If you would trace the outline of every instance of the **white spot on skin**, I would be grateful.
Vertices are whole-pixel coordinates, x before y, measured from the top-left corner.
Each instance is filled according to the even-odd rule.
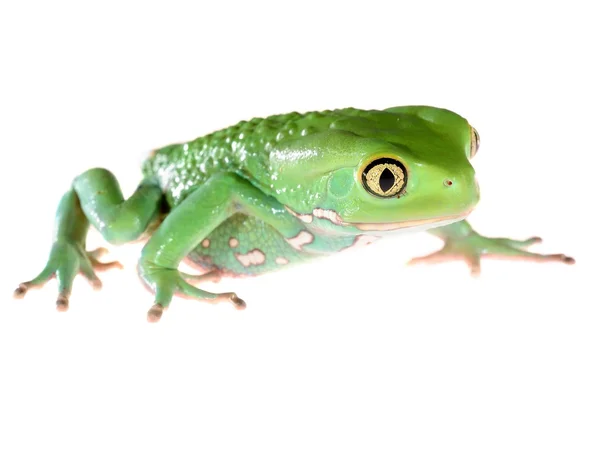
[[[353,244],[352,247],[363,247],[369,245],[379,239],[379,237],[370,235],[358,235],[355,239]]]
[[[310,223],[314,220],[312,214],[301,214],[297,213],[286,206],[286,210],[300,220],[305,223]]]
[[[234,248],[238,246],[239,242],[237,239],[232,237],[232,238],[229,239],[229,246],[232,248]]]
[[[265,254],[261,251],[256,249],[244,254],[236,253],[235,256],[238,261],[245,267],[260,265],[264,263],[266,259]]]
[[[292,238],[286,239],[289,244],[293,247],[298,250],[302,250],[303,245],[309,244],[314,240],[314,236],[308,232],[303,230],[296,236]]]
[[[319,208],[313,210],[312,214],[300,214],[292,210],[286,206],[286,208],[290,213],[303,222],[308,224],[313,222],[314,217],[328,220],[334,224],[340,226],[346,226],[347,224],[342,219],[340,215],[336,212],[332,210],[328,210]]]
[[[201,243],[201,244],[204,248],[208,248],[210,245],[210,240],[208,239],[204,239]]]
[[[345,225],[341,217],[336,212],[332,210],[327,210],[318,208],[313,210],[313,215],[318,218],[326,219],[337,225]]]
[[[280,265],[285,265],[289,263],[289,262],[286,258],[282,257],[277,257],[275,260],[276,263]]]
[[[367,235],[357,235],[351,245],[347,247],[340,250],[341,251],[349,251],[358,248],[367,246],[371,244],[380,238],[379,236]]]

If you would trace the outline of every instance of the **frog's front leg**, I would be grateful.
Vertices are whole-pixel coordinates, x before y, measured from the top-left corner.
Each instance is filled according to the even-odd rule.
[[[191,193],[183,202],[173,209],[147,243],[142,252],[138,267],[140,277],[155,293],[155,302],[148,312],[148,321],[157,322],[175,294],[202,300],[224,300],[232,302],[237,308],[245,308],[245,303],[233,292],[217,294],[198,289],[185,280],[191,278],[178,270],[179,263],[216,228],[235,213],[241,213],[257,217],[277,230],[286,238],[295,238],[304,228],[301,222],[287,211],[276,199],[267,195],[243,178],[235,174],[228,173],[214,176]]]
[[[428,232],[443,239],[445,244],[441,250],[428,255],[412,259],[408,264],[414,264],[424,262],[441,262],[450,260],[463,259],[469,266],[473,275],[478,275],[480,271],[480,261],[482,257],[494,257],[525,260],[541,262],[549,262],[556,261],[571,264],[575,263],[574,259],[563,254],[543,254],[527,251],[526,248],[533,244],[542,242],[540,237],[534,237],[524,240],[515,240],[504,238],[492,238],[483,236],[474,231],[467,221],[463,220],[443,227],[433,228]]]

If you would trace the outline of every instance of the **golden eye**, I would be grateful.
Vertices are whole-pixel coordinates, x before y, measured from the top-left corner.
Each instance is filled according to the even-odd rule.
[[[368,192],[376,196],[385,198],[398,197],[401,193],[406,184],[407,177],[405,168],[401,163],[394,159],[388,158],[381,158],[370,163],[364,170],[362,174],[362,180],[364,186]]]
[[[477,152],[479,148],[480,144],[480,138],[478,133],[475,128],[471,127],[471,143],[470,154],[470,158],[473,158]]]

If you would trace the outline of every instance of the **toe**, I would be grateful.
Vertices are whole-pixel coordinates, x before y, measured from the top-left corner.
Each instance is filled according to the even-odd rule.
[[[162,316],[164,309],[163,305],[158,304],[154,304],[148,311],[147,316],[147,320],[151,323],[155,323],[159,321]]]
[[[28,287],[26,283],[21,283],[13,293],[13,297],[16,299],[22,299],[25,295],[28,290]]]
[[[465,255],[465,261],[469,267],[470,269],[471,276],[475,277],[479,277],[481,273],[481,261],[479,256],[475,254],[467,254],[469,255]]]
[[[245,301],[238,297],[235,293],[229,292],[230,293],[225,293],[217,295],[215,299],[219,300],[223,300],[231,302],[236,308],[241,310],[246,308],[246,304]]]
[[[538,236],[533,236],[535,237],[532,237],[523,241],[522,240],[522,245],[525,246],[530,246],[530,245],[542,243],[542,238]]]
[[[97,277],[95,277],[91,279],[88,281],[94,290],[99,290],[101,289],[103,285],[101,280]]]
[[[566,255],[562,254],[561,261],[562,262],[566,264],[571,265],[575,264],[575,259]]]
[[[94,269],[98,271],[106,271],[112,269],[122,269],[124,268],[122,264],[120,262],[116,261],[105,263],[97,261],[96,260],[93,264]]]
[[[61,293],[60,293],[56,302],[56,305],[57,311],[61,312],[65,312],[68,310],[69,306],[69,293],[67,292],[63,292]]]
[[[244,300],[243,300],[236,295],[235,296],[235,293],[231,299],[232,304],[233,303],[236,308],[241,310],[245,309],[247,305]]]

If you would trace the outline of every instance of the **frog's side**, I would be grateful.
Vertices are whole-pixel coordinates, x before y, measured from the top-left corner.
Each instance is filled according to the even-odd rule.
[[[222,274],[255,274],[369,243],[394,230],[430,230],[447,242],[441,251],[417,260],[463,257],[477,273],[480,256],[489,254],[538,260],[558,260],[572,264],[573,260],[563,255],[540,255],[522,249],[538,240],[489,239],[478,234],[463,220],[477,204],[479,193],[470,160],[479,147],[478,135],[464,118],[448,110],[422,106],[408,106],[379,111],[348,109],[301,114],[293,113],[244,122],[198,139],[156,150],[143,165],[144,179],[134,194],[125,201],[115,177],[105,169],[92,169],[76,178],[58,206],[56,237],[47,266],[36,278],[19,286],[16,297],[56,275],[59,281],[58,310],[67,310],[74,275],[80,272],[96,285],[100,284],[94,271],[115,265],[98,262],[97,252],[85,253],[85,240],[90,223],[111,243],[123,243],[137,239],[155,220],[166,204],[167,214],[144,247],[138,268],[141,278],[155,292],[155,302],[148,317],[155,322],[176,293],[200,299],[226,299],[243,308],[244,302],[233,293],[213,294],[194,287],[186,281],[212,279]],[[207,275],[193,276],[178,271],[179,262],[187,257],[210,271]]]
[[[154,151],[144,165],[144,175],[151,179],[157,179],[166,196],[169,207],[174,207],[182,201],[190,191],[210,178],[224,172],[236,173],[262,190],[272,195],[278,184],[270,162],[270,152],[282,147],[287,142],[333,129],[343,119],[370,115],[375,112],[347,109],[335,111],[312,112],[307,114],[292,113],[243,121],[235,125],[189,142],[173,145]],[[324,232],[315,224],[322,219],[315,219],[313,223],[304,223],[302,236],[319,236],[309,249],[303,249],[302,238],[291,244],[274,227],[251,215],[238,212],[223,222],[205,238],[188,256],[188,260],[207,270],[217,269],[228,275],[253,275],[285,267],[295,262],[304,261],[326,253],[336,252],[354,245],[358,237],[347,232]],[[299,184],[290,188],[291,193],[296,193],[300,202],[307,190],[306,186]]]

